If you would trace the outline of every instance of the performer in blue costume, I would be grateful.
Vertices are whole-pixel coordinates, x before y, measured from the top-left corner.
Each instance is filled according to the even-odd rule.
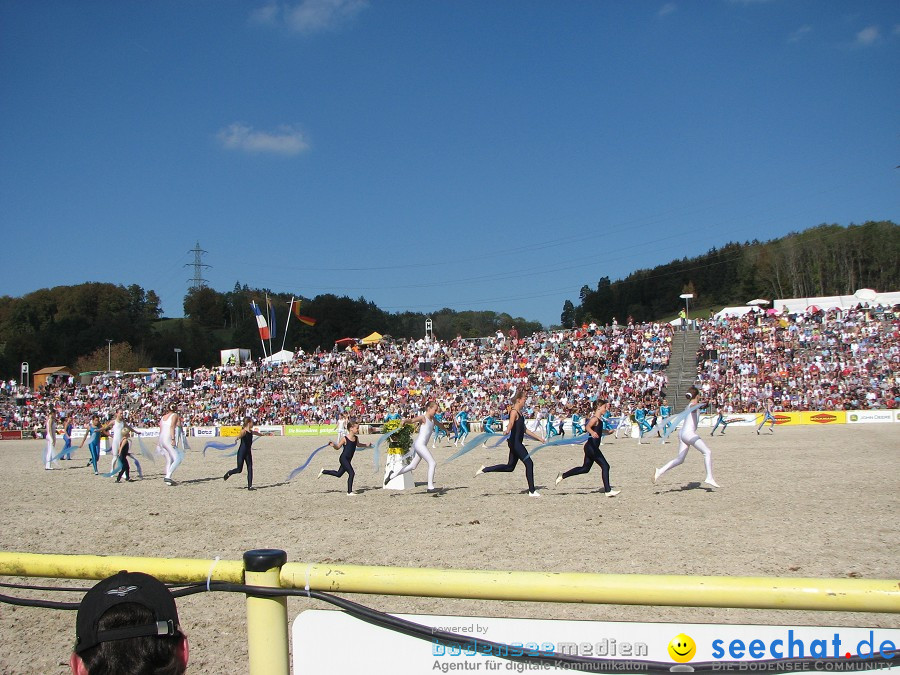
[[[449,433],[443,424],[444,413],[439,412],[434,415],[434,419],[437,424],[435,428],[432,443],[432,448],[434,448],[438,442],[444,438],[449,438]]]
[[[774,428],[776,424],[776,420],[773,413],[773,402],[771,398],[768,398],[764,404],[763,409],[764,416],[762,421],[756,431],[757,435],[759,435],[761,430],[768,421],[770,424],[770,433],[774,433]]]
[[[469,435],[470,431],[468,421],[468,411],[464,409],[455,414],[456,429],[457,429],[454,439],[454,447],[460,442],[464,442],[466,437]]]
[[[577,436],[585,433],[585,429],[582,423],[582,418],[577,414],[573,414],[571,419],[572,429],[573,436]],[[603,422],[605,429],[605,419]],[[608,409],[607,412],[608,415]]]
[[[63,435],[64,446],[59,456],[60,459],[65,460],[71,460],[72,437],[73,423],[70,418],[68,418],[65,425]]]
[[[709,436],[713,436],[716,430],[721,424],[722,430],[720,435],[725,435],[725,432],[730,421],[725,419],[725,411],[724,406],[720,405],[717,408],[717,418],[712,430]]]
[[[493,434],[497,432],[494,428],[494,424],[498,422],[493,416],[489,415],[482,420],[483,427],[483,432]]]
[[[93,465],[94,474],[98,475],[97,463],[99,458],[99,451],[101,427],[99,420],[99,416],[95,414],[91,418],[90,423],[85,436],[82,441],[79,447],[80,449],[87,442],[90,455],[90,459],[88,466]]]
[[[640,438],[642,438],[645,432],[650,431],[651,427],[646,418],[646,410],[643,406],[643,401],[634,411],[634,418],[639,427]]]
[[[548,412],[546,434],[546,438],[549,439],[553,436],[559,435],[563,436],[565,435],[561,424],[558,430],[556,426],[557,418],[552,412]]]

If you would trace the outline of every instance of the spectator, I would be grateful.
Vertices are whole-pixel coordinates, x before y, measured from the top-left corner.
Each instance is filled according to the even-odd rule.
[[[187,638],[180,629],[175,601],[167,587],[154,577],[143,573],[122,571],[101,581],[89,590],[81,601],[76,620],[76,643],[70,659],[71,671],[77,675],[117,675],[123,673],[163,673],[178,675],[185,672],[189,653]]]

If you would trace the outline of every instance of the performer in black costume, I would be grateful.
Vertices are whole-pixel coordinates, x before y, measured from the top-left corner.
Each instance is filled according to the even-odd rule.
[[[239,437],[240,443],[238,450],[237,457],[237,467],[225,473],[223,478],[226,482],[231,475],[242,473],[245,462],[247,466],[247,474],[248,490],[255,490],[252,486],[253,476],[252,445],[254,435],[259,436],[269,436],[273,434],[269,433],[260,433],[252,429],[253,424],[251,418],[245,417]]]
[[[589,473],[595,462],[601,467],[603,490],[608,497],[615,497],[620,491],[611,489],[609,478],[610,465],[603,455],[600,449],[603,431],[602,415],[608,410],[608,401],[604,399],[598,399],[596,408],[586,424],[586,432],[590,435],[584,446],[584,464],[571,469],[563,473],[559,473],[556,479],[556,486],[564,479],[577,475]]]
[[[521,411],[526,399],[526,392],[520,388],[516,393],[511,409],[507,428],[509,453],[508,463],[487,467],[483,466],[476,472],[476,476],[483,473],[496,472],[512,472],[515,468],[516,464],[521,460],[525,468],[528,485],[529,496],[540,497],[540,493],[535,489],[533,462],[528,456],[528,452],[523,443],[525,434],[540,442],[545,440],[525,427],[525,421]]]
[[[118,451],[118,456],[121,468],[116,480],[117,484],[120,480],[124,474],[126,482],[132,482],[130,475],[130,468],[128,460],[130,445],[129,439],[130,435],[127,429],[122,431],[122,436]]]
[[[357,448],[369,448],[373,446],[367,444],[359,443],[358,435],[359,423],[351,420],[347,424],[347,429],[345,435],[336,443],[329,440],[329,445],[336,449],[343,448],[339,460],[340,470],[330,470],[322,469],[317,476],[328,475],[336,477],[341,477],[344,473],[348,473],[347,488],[347,496],[357,496],[353,489],[353,481],[355,476],[355,472],[351,463],[354,455]]]

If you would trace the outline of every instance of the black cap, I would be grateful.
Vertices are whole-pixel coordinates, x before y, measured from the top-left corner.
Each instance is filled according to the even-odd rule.
[[[76,622],[76,643],[73,651],[80,653],[103,642],[146,636],[172,636],[180,634],[176,604],[168,588],[156,578],[144,573],[122,571],[99,582],[86,593],[79,606]],[[123,603],[136,603],[150,610],[155,616],[155,622],[106,630],[98,630],[99,620],[110,608]]]

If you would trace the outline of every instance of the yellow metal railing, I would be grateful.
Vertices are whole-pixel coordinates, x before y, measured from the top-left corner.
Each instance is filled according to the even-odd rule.
[[[209,580],[279,588],[305,588],[325,592],[475,599],[665,606],[718,607],[769,609],[900,613],[900,584],[897,580],[637,575],[461,570],[350,565],[287,563],[284,551],[267,549],[247,552],[242,561],[225,561],[82,555],[64,555],[0,552],[0,575],[54,578],[102,579],[124,569],[145,572],[169,583],[197,583]],[[288,675],[289,666],[286,598],[247,597],[249,671],[253,674]]]

